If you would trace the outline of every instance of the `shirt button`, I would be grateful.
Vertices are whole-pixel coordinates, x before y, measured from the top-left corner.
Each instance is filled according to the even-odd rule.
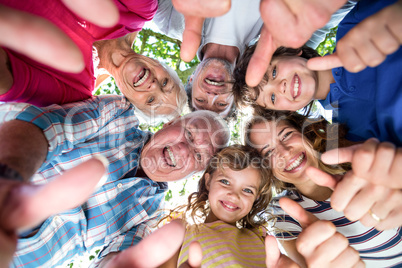
[[[60,221],[60,217],[59,216],[55,216],[53,219],[54,222],[58,223]]]
[[[117,188],[122,188],[122,184],[120,182],[117,186]]]
[[[352,86],[349,88],[350,92],[355,92],[356,90],[355,86]]]
[[[337,92],[339,89],[336,85],[333,89],[333,91]]]

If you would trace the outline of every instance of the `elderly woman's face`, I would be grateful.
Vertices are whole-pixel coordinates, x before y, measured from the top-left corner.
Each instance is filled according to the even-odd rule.
[[[122,93],[139,109],[148,115],[170,115],[176,112],[180,115],[180,111],[177,111],[177,99],[180,89],[179,84],[175,82],[165,67],[155,60],[145,56],[137,54],[134,54],[127,57],[121,65],[117,74],[113,75],[117,84]]]
[[[250,139],[251,144],[260,152],[263,157],[269,160],[274,174],[276,178],[282,181],[291,183],[296,185],[301,184],[309,180],[305,173],[306,168],[310,166],[318,167],[318,160],[315,153],[307,139],[298,131],[282,120],[278,122],[272,121],[256,124],[251,128]]]

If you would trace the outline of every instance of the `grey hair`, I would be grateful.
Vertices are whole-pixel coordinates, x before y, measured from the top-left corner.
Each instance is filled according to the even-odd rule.
[[[183,116],[183,120],[189,117],[194,117],[194,116],[206,118],[207,120],[213,124],[212,129],[219,132],[218,133],[219,137],[220,137],[222,142],[221,142],[220,146],[222,146],[221,148],[227,147],[229,145],[230,137],[230,131],[227,122],[218,114],[212,111],[206,110],[198,110],[200,111],[195,111],[187,114]],[[177,120],[180,118],[176,119]]]

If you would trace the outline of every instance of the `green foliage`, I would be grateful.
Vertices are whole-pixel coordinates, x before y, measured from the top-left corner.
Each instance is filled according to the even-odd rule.
[[[183,83],[186,83],[188,74],[187,69],[193,69],[199,62],[196,56],[191,62],[183,62],[180,57],[180,49],[181,43],[179,40],[173,39],[167,36],[160,33],[155,32],[150,29],[143,29],[139,33],[136,40],[134,46],[134,51],[142,55],[148,56],[152,58],[156,59],[170,66],[175,69]]]
[[[330,31],[326,36],[325,40],[318,46],[316,50],[317,50],[319,54],[323,56],[327,54],[331,54],[333,51],[335,47],[336,43],[336,37],[337,27],[335,27],[330,30]]]

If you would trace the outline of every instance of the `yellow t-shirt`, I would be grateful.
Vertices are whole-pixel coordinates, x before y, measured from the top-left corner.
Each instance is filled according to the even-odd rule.
[[[256,230],[244,229],[240,229],[221,221],[209,223],[204,223],[197,225],[190,225],[187,229],[184,241],[180,253],[178,263],[180,265],[188,259],[188,252],[189,246],[192,241],[197,241],[201,244],[203,253],[202,268],[209,267],[266,267],[265,262],[265,250],[264,241],[265,233],[261,228]]]

